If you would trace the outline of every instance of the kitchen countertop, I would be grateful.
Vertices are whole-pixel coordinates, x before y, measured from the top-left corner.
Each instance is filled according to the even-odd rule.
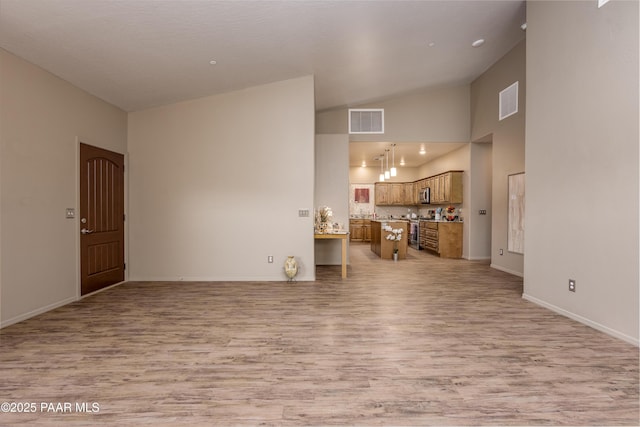
[[[379,218],[356,218],[352,217],[349,219],[364,219],[372,221],[381,222],[409,222],[414,221],[419,222],[417,221],[430,222],[441,222],[445,223],[458,222],[464,222],[458,220],[454,221],[442,220],[444,219],[439,220],[423,218]]]
[[[441,222],[445,223],[454,222],[462,222],[457,220],[456,221],[440,220],[422,218],[410,219],[404,218],[400,218],[396,219],[396,218],[381,219],[379,218],[371,221],[386,222],[403,222],[412,221],[419,222],[417,221],[426,222]]]

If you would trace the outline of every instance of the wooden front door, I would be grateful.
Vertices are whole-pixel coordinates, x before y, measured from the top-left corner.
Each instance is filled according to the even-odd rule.
[[[124,155],[84,144],[80,144],[80,213],[79,230],[81,234],[81,294],[85,295],[124,280]]]

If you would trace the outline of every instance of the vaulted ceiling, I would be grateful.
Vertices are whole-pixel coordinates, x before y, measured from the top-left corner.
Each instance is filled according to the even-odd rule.
[[[469,83],[525,37],[520,28],[525,19],[524,1],[405,1],[401,0],[361,1],[319,1],[113,0],[0,0],[0,46],[128,112],[311,74],[315,76],[317,110],[357,104],[431,86]],[[478,48],[470,46],[477,39],[485,39],[484,45]]]
[[[290,0],[272,1],[167,0],[0,0],[0,47],[35,64],[125,111],[134,111],[311,74],[315,76],[316,111],[356,105],[434,86],[468,84],[524,38],[525,2],[521,0],[441,0],[408,1],[402,0],[352,1]],[[421,164],[460,146],[419,141],[398,145],[397,152],[409,167]],[[357,166],[366,158],[370,164],[388,143],[351,143],[350,165]],[[480,38],[486,41],[479,48],[471,45]],[[428,155],[417,154],[426,143]]]

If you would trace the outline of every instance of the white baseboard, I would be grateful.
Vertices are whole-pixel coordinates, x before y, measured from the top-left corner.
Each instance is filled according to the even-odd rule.
[[[252,277],[248,276],[244,277],[225,277],[221,276],[215,277],[193,277],[167,276],[163,277],[145,276],[134,276],[129,278],[128,281],[133,282],[280,282],[289,280],[283,273],[282,276],[275,277],[269,276],[258,276]],[[294,279],[299,282],[306,281],[315,281],[315,275],[310,277],[306,276],[299,276]]]
[[[637,347],[640,346],[640,341],[636,338],[630,336],[581,316],[534,297],[523,293],[522,298],[559,314],[577,321],[609,335],[627,342]]]
[[[98,293],[119,285],[126,282],[123,281],[98,290],[89,294],[83,296],[73,297],[68,298],[39,308],[12,318],[0,323],[0,329],[28,319],[63,306],[89,296],[94,295]]]
[[[45,306],[20,315],[7,320],[0,323],[0,328],[3,328],[25,320],[38,315],[52,310],[76,301],[77,301],[77,297],[72,297],[65,299]]]
[[[490,266],[492,268],[520,277],[524,278],[524,274],[521,272],[516,271],[505,268],[492,263]]]
[[[482,257],[476,256],[474,257],[469,257],[465,258],[468,259],[470,261],[490,261],[491,259],[491,257]]]

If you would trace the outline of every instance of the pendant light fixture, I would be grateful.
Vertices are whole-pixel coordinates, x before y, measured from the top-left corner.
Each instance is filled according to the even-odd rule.
[[[379,180],[380,182],[384,182],[385,180],[385,175],[383,169],[383,164],[384,158],[381,154],[380,158],[381,164],[381,168],[380,170],[381,172],[379,176]]]
[[[385,179],[390,179],[389,162],[388,163],[389,157],[389,149],[385,149],[386,168],[384,173]]]
[[[395,148],[396,144],[392,144],[392,166],[390,170],[390,176],[394,177],[397,176],[397,170],[395,166]]]

